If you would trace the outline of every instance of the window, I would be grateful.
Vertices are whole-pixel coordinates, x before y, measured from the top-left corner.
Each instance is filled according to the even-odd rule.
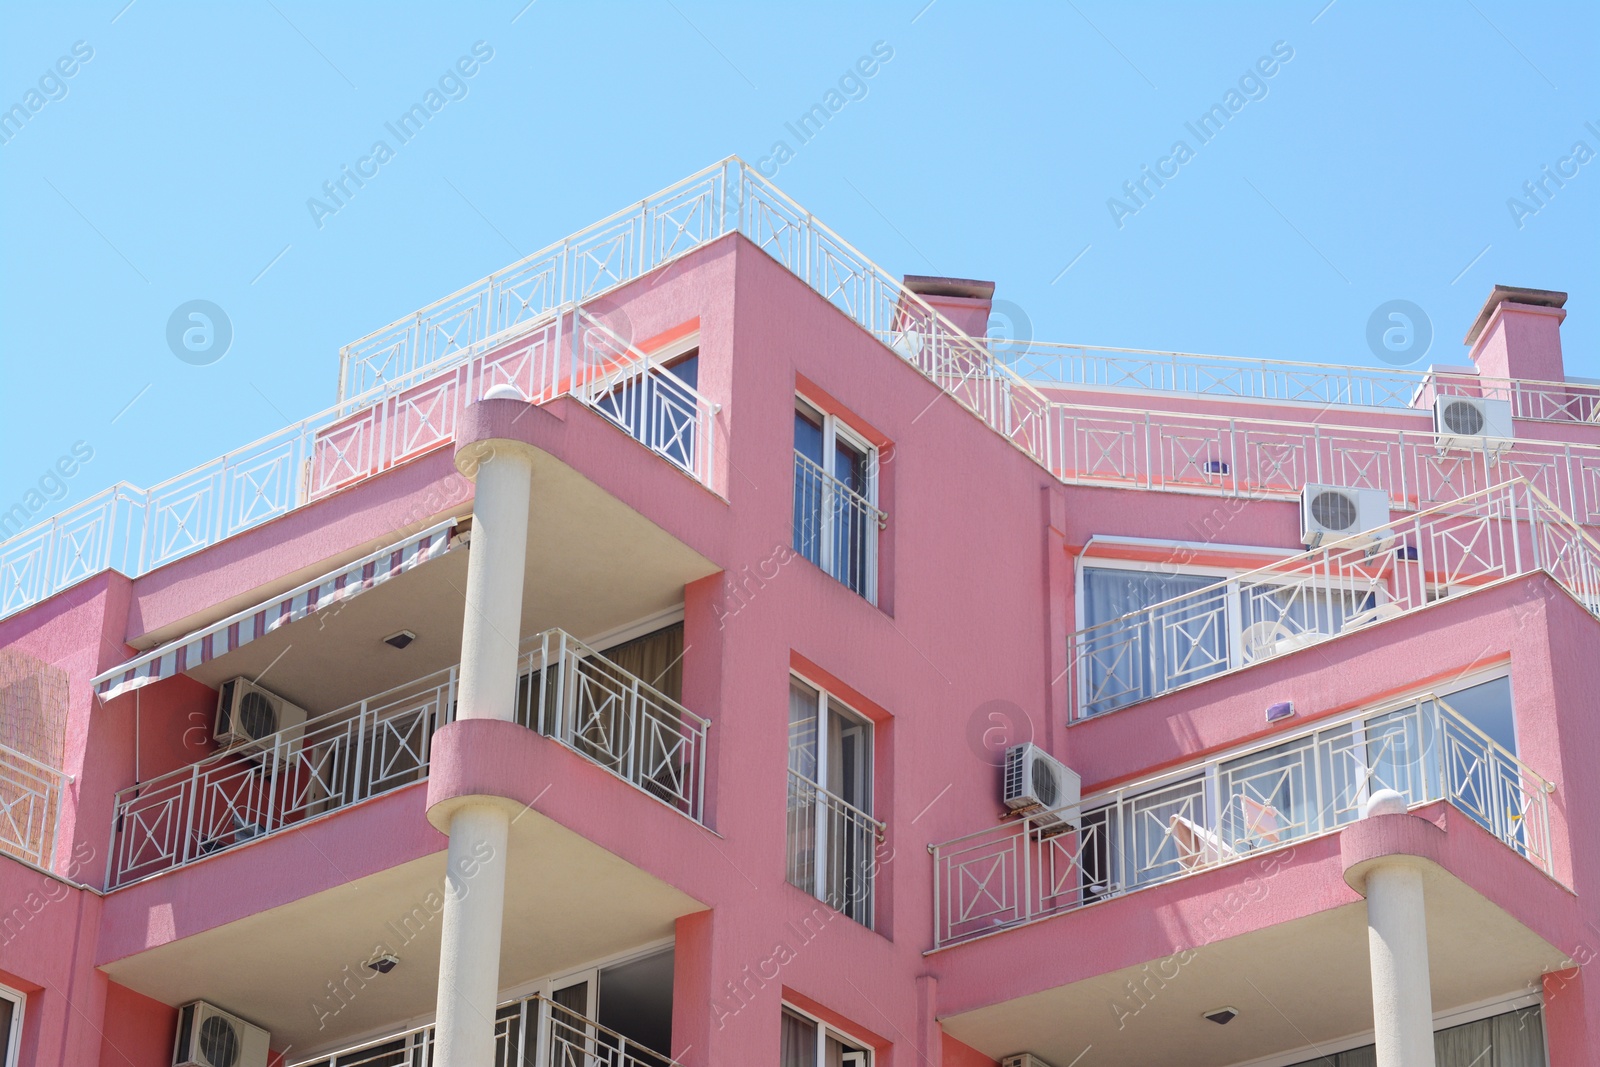
[[[1389,597],[1380,584],[1359,585],[1322,579],[1255,577],[1243,583],[1227,572],[1198,570],[1181,566],[1152,567],[1108,561],[1082,568],[1080,627],[1075,650],[1081,680],[1080,715],[1088,716],[1130,705],[1222,672],[1306,647],[1355,626],[1389,617],[1382,606]]]
[[[871,1067],[871,1050],[853,1041],[832,1027],[792,1008],[785,1006],[782,1017],[780,1067]]]
[[[0,985],[0,1067],[17,1067],[20,1063],[20,1052],[25,994]]]
[[[882,825],[872,818],[872,724],[827,693],[793,676],[790,690],[788,836],[788,880],[862,924],[872,926],[875,852]]]
[[[794,550],[873,604],[877,598],[876,542],[884,519],[877,506],[878,451],[832,416],[828,416],[802,399],[797,401],[795,421]]]

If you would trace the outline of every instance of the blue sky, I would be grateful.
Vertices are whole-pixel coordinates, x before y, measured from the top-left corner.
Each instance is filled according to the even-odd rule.
[[[1462,362],[1461,338],[1493,282],[1568,290],[1567,373],[1600,378],[1600,160],[1587,162],[1540,206],[1522,192],[1583,142],[1600,153],[1600,8],[1590,4],[1292,2],[1275,4],[982,3],[969,0],[745,5],[663,0],[597,5],[551,0],[422,6],[246,0],[228,5],[115,0],[8,7],[0,49],[0,109],[35,98],[38,109],[0,145],[0,316],[5,388],[0,510],[18,500],[80,440],[92,449],[57,508],[123,480],[147,487],[333,403],[339,347],[732,152],[764,166],[782,188],[890,271],[990,278],[1044,340],[1379,366],[1365,339],[1368,316],[1387,300],[1410,299],[1430,316],[1435,336],[1425,362]],[[447,106],[332,215],[307,205],[465,56],[474,73],[450,82]],[[191,299],[221,306],[234,332],[226,357],[205,366],[180,361],[166,343],[168,318]],[[802,145],[788,127],[876,48],[883,60],[821,132]],[[1244,105],[1204,144],[1187,127],[1233,90]],[[1177,172],[1139,204],[1122,190],[1147,166]],[[1193,156],[1166,163],[1181,140]],[[1513,217],[1511,197],[1538,209]]]

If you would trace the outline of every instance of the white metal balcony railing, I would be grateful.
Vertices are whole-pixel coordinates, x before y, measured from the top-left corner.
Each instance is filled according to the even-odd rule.
[[[51,868],[66,786],[73,778],[59,770],[47,766],[7,746],[0,745],[0,854],[8,854],[45,869]]]
[[[860,595],[875,602],[877,587],[877,541],[879,532],[887,526],[887,515],[868,499],[797,450],[795,454],[794,513],[794,547],[796,552]]]
[[[595,298],[731,232],[744,235],[922,372],[983,422],[1054,472],[1062,468],[1052,450],[1052,401],[1008,365],[1021,357],[973,340],[737,158],[729,158],[342,349],[339,402],[335,407],[148,490],[122,483],[0,543],[0,616],[13,613],[108,567],[136,576],[384,470],[450,439],[456,409],[496,382],[494,367],[537,351],[547,339],[559,346],[560,311]],[[1124,352],[1095,361],[1096,370],[1060,371],[1056,380],[1104,380],[1232,395],[1264,392],[1372,400],[1385,406],[1406,376],[1326,368],[1299,379],[1298,364]],[[612,406],[612,420],[700,478],[710,469],[709,417],[698,420],[705,447],[688,450],[674,426],[689,398],[702,414],[716,407],[654,368],[639,372],[660,383],[636,404],[662,408],[651,417],[626,415],[620,396]],[[1513,381],[1488,387],[1513,397],[1523,418],[1591,419],[1590,397],[1600,386]],[[534,383],[561,383],[560,363],[547,359],[548,375],[532,374]],[[1023,361],[1028,366],[1071,361],[1057,354]],[[584,393],[599,410],[610,391]],[[440,371],[465,365],[459,382]],[[530,400],[559,395],[530,387]]]
[[[1600,422],[1600,384],[1589,382],[1556,382],[1488,377],[1465,371],[1382,369],[1280,360],[1270,360],[993,338],[983,341],[1019,376],[1043,388],[1077,386],[1348,406],[1412,409],[1420,394],[1478,396],[1509,401],[1515,418],[1529,421]]]
[[[1146,409],[1136,410],[1052,404],[1048,420],[1052,472],[1066,483],[1294,500],[1309,483],[1384,490],[1395,510],[1415,510],[1449,502],[1519,477],[1538,487],[1557,507],[1582,524],[1600,527],[1600,442],[1588,444],[1522,439],[1476,447],[1447,447],[1445,439],[1431,432],[1218,416]]]
[[[676,1067],[673,1060],[544,997],[535,995],[502,1006],[495,1015],[495,1065],[524,1067]],[[435,1067],[433,1025],[408,1030],[331,1055],[295,1061],[292,1067]]]
[[[269,736],[250,748],[219,751],[196,763],[127,788],[116,794],[106,885],[108,890],[184,865],[255,838],[298,826],[312,818],[427,778],[432,733],[453,718],[458,667],[451,667]],[[709,723],[560,630],[549,630],[523,642],[518,721],[562,743],[697,822],[703,813],[705,739]]]
[[[886,825],[791,769],[788,779],[787,826],[788,857],[787,880],[870,929],[874,926],[875,887],[879,847],[885,837]]]
[[[1441,799],[1452,804],[1544,872],[1553,874],[1547,795],[1554,788],[1436,696],[1425,693],[1294,734],[1279,735],[1244,750],[1204,760],[1088,797],[1070,810],[1079,827],[1033,815],[930,847],[934,863],[935,949],[981,937],[1338,830],[1358,818],[1369,795],[1380,789],[1396,789],[1412,807]]]
[[[453,442],[460,411],[497,385],[510,384],[534,404],[570,394],[706,485],[712,477],[715,405],[582,310],[571,306],[553,310],[492,351],[482,344],[454,352],[449,360],[421,367],[409,376],[382,381],[366,392],[146,491],[121,483],[0,544],[0,616],[13,613],[109,567],[135,577]]]
[[[1371,535],[1351,536],[1081,630],[1068,637],[1069,696],[1074,720],[1110,711],[1408,612],[1491,583],[1545,570],[1591,612],[1600,617],[1600,545],[1527,482],[1519,480],[1416,514]]]

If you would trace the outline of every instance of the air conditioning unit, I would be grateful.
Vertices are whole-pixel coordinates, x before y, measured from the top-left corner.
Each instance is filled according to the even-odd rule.
[[[1079,820],[1075,806],[1081,798],[1081,783],[1079,775],[1056,760],[1032,743],[1024,743],[1007,748],[1004,772],[1004,804],[1014,813],[1031,816],[1038,827],[1078,828]]]
[[[282,730],[302,724],[307,717],[305,711],[243,677],[238,677],[225,682],[220,690],[213,737],[226,748],[239,748],[247,753],[262,751],[261,741]],[[292,738],[289,746],[290,754],[298,751],[300,738]]]
[[[173,1059],[173,1067],[266,1067],[269,1053],[269,1032],[203,1001],[195,1001],[180,1009]]]
[[[1301,517],[1302,543],[1309,547],[1316,547],[1324,541],[1339,540],[1363,532],[1371,533],[1369,540],[1377,541],[1389,536],[1390,502],[1388,495],[1383,490],[1357,489],[1309,483],[1303,488],[1301,496]]]
[[[1439,435],[1439,445],[1444,448],[1485,448],[1498,452],[1509,447],[1514,434],[1510,401],[1463,396],[1439,396],[1434,401],[1435,433]]]
[[[1000,1067],[1052,1067],[1045,1060],[1031,1053],[1023,1052],[1002,1057],[1000,1061]]]

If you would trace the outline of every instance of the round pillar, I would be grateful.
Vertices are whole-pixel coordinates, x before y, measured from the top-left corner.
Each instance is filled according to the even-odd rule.
[[[1365,872],[1370,962],[1377,1067],[1434,1067],[1433,1018],[1422,869],[1409,856],[1395,855],[1374,862]],[[1385,790],[1373,794],[1363,818],[1406,813],[1406,801],[1396,792]]]
[[[463,445],[456,454],[457,469],[476,481],[455,718],[512,720],[514,716],[523,590],[534,452],[526,443],[491,438]],[[495,1067],[494,1015],[497,997],[510,815],[502,800],[464,797],[449,809],[447,879],[442,916],[442,935],[433,1062],[454,1067]],[[491,393],[485,402],[496,405],[510,402]]]

